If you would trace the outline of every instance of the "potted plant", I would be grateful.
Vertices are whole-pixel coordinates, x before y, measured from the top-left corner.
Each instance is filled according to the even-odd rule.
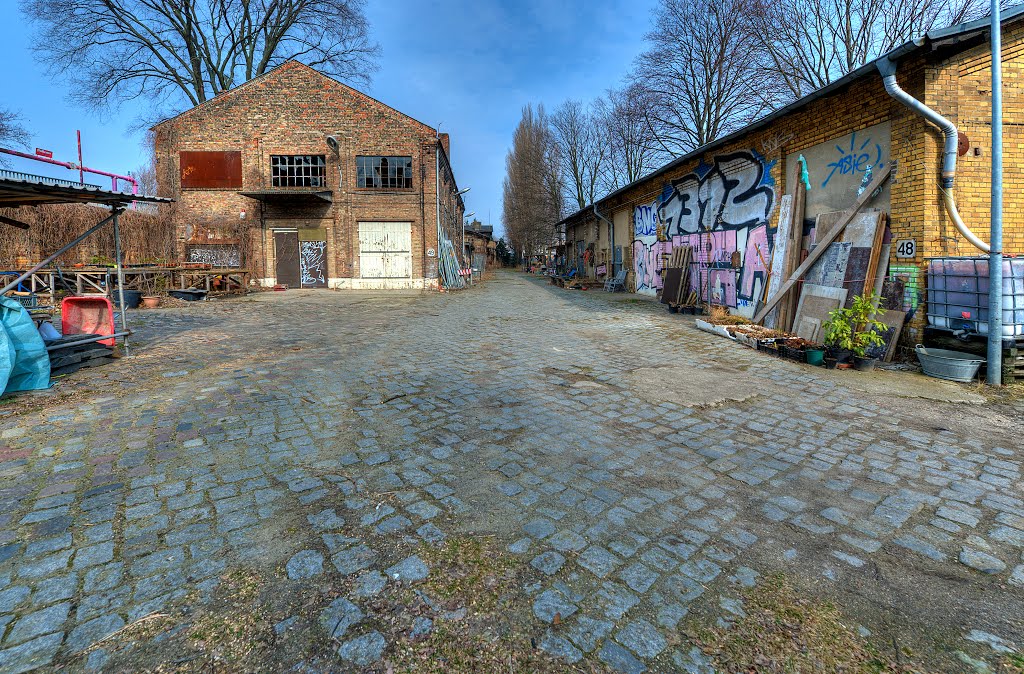
[[[873,292],[854,297],[851,307],[837,309],[829,313],[829,320],[825,325],[825,344],[830,348],[830,357],[843,362],[842,353],[853,354],[855,370],[868,371],[873,369],[877,359],[867,356],[867,351],[870,347],[883,345],[884,341],[880,333],[886,330],[886,325],[874,318],[882,311],[876,305],[877,298]]]
[[[167,280],[161,275],[151,279],[147,279],[145,283],[147,294],[143,295],[142,300],[143,306],[148,309],[157,308],[161,302],[161,293],[166,290],[167,284]]]

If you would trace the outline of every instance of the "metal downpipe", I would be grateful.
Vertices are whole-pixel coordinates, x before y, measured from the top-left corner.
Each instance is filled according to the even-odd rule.
[[[944,135],[944,143],[941,185],[942,202],[950,218],[957,229],[971,244],[986,253],[990,252],[990,246],[977,237],[966,225],[958,211],[953,192],[956,169],[958,138],[957,128],[953,123],[900,88],[896,78],[896,64],[886,57],[876,61],[876,66],[882,76],[886,92],[893,98],[902,103],[938,127]]]
[[[607,223],[609,228],[609,250],[611,262],[610,262],[609,266],[613,272],[610,276],[614,276],[615,263],[614,262],[615,257],[614,244],[614,223],[602,215],[598,210],[596,204],[592,204],[593,213],[601,220]]]

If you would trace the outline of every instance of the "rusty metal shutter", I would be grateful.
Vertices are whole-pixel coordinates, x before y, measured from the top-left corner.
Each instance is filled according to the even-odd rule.
[[[182,151],[179,155],[181,182],[182,188],[235,189],[240,189],[242,184],[241,151]]]

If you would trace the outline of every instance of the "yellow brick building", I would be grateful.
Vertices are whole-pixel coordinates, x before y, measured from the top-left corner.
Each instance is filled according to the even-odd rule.
[[[800,156],[807,162],[809,189],[805,225],[812,228],[816,214],[849,208],[870,176],[866,167],[893,166],[893,177],[886,189],[867,206],[888,212],[892,236],[889,270],[909,278],[905,309],[914,314],[904,333],[905,342],[920,341],[924,320],[926,257],[982,255],[956,229],[942,204],[941,183],[943,136],[937,127],[887,93],[877,63],[869,63],[834,83],[730,135],[675,160],[645,178],[612,193],[564,220],[567,263],[593,279],[603,264],[610,274],[620,267],[628,271],[627,288],[653,295],[661,285],[660,271],[673,245],[695,244],[710,266],[735,267],[735,277],[711,269],[709,286],[717,287],[715,298],[749,316],[766,280],[765,270],[783,196],[792,194],[801,169]],[[933,32],[882,57],[896,65],[896,79],[903,90],[957,125],[960,137],[954,195],[963,221],[985,243],[990,226],[991,70],[988,24],[982,21]],[[1003,15],[1004,145],[1004,252],[1024,255],[1024,13],[1019,7]],[[898,257],[896,242],[904,243]]]

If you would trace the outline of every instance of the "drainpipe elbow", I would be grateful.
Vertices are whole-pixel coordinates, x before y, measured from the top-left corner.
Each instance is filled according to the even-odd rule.
[[[955,180],[958,151],[958,132],[955,124],[909,94],[900,87],[896,78],[896,64],[885,56],[874,63],[882,76],[884,87],[888,94],[939,128],[944,135],[943,160],[940,181],[942,193],[942,201],[951,219],[959,232],[976,247],[985,252],[989,252],[989,246],[980,240],[966,225],[959,214],[952,192]]]

